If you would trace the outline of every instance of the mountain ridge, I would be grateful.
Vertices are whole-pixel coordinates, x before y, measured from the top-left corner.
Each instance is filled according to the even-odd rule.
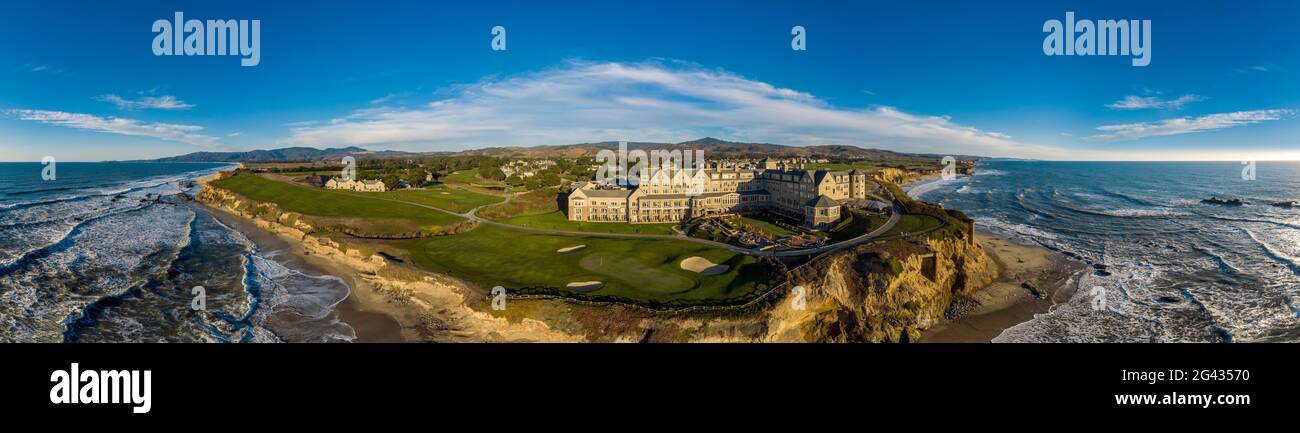
[[[309,147],[294,147],[234,152],[198,152],[151,160],[155,162],[297,162],[335,160],[348,156],[363,158],[390,158],[432,156],[475,156],[541,158],[563,157],[567,158],[594,157],[600,150],[617,150],[619,142],[601,142],[558,145],[488,147],[452,152],[445,151],[413,152],[387,150],[373,151],[355,146],[321,149]],[[734,142],[710,137],[675,143],[641,142],[627,142],[628,150],[642,149],[687,150],[701,149],[717,157],[749,157],[875,159],[933,158],[933,155],[909,153],[839,144],[804,146],[791,146],[767,143]]]

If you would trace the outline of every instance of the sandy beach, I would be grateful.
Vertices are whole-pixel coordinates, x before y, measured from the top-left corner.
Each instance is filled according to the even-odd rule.
[[[1054,306],[1067,300],[1074,294],[1073,279],[1086,268],[1084,264],[1070,260],[1063,255],[1042,247],[1021,245],[999,236],[978,232],[977,237],[986,252],[999,266],[999,278],[966,300],[959,300],[965,311],[955,319],[947,320],[924,332],[921,342],[989,342],[1007,328],[1030,320],[1037,314],[1046,313]]]
[[[396,306],[390,304],[355,278],[355,272],[326,259],[313,256],[305,251],[299,241],[275,234],[259,228],[249,220],[218,211],[206,209],[212,216],[246,236],[259,247],[264,255],[273,256],[275,261],[291,269],[310,275],[332,275],[343,279],[351,289],[348,297],[335,307],[339,320],[350,325],[356,332],[358,342],[403,342],[408,340],[402,333],[402,326],[396,317],[402,317]]]

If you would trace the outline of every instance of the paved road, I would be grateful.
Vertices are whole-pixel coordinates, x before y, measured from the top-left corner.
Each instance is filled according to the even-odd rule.
[[[561,230],[530,227],[502,223],[477,216],[477,211],[483,207],[503,204],[512,199],[514,195],[502,195],[506,200],[499,203],[478,206],[464,213],[459,213],[424,204],[394,199],[375,197],[374,198],[413,205],[473,220],[485,224],[512,230],[543,234],[611,238],[672,240],[693,242],[757,257],[791,257],[813,255],[840,250],[873,240],[887,232],[897,224],[903,211],[899,203],[894,200],[892,215],[886,223],[873,231],[851,239],[833,244],[811,249],[780,251],[779,252],[763,251],[687,236],[682,234],[672,235],[639,234],[631,233],[609,233]]]

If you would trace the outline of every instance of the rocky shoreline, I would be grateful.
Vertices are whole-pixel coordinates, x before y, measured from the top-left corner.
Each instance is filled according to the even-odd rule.
[[[944,321],[926,332],[920,342],[989,342],[1006,329],[1031,320],[1035,315],[1049,312],[1056,305],[1065,302],[1073,296],[1078,276],[1090,269],[1087,265],[1043,247],[1018,244],[1004,237],[979,232],[977,236],[988,255],[998,266],[998,277],[990,284],[967,297],[954,302]]]

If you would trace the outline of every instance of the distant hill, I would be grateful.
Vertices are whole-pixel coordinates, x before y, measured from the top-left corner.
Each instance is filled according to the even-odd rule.
[[[594,157],[601,149],[618,149],[618,142],[599,142],[574,144],[525,147],[494,147],[468,150],[457,152],[434,152],[372,151],[356,147],[322,149],[299,147],[241,152],[199,152],[154,160],[158,162],[280,162],[335,161],[349,155],[359,158],[384,158],[415,157],[429,155],[481,156],[520,158],[563,158]],[[678,143],[629,142],[628,149],[704,150],[707,158],[758,158],[765,157],[788,158],[826,158],[876,160],[933,159],[937,156],[905,153],[876,149],[869,149],[848,145],[787,146],[777,144],[733,142],[708,137],[699,139]]]
[[[320,149],[307,147],[290,147],[285,148],[266,150],[257,150],[241,152],[198,152],[172,157],[161,158],[153,161],[160,162],[300,162],[323,161],[327,160],[337,162],[345,156],[352,156],[356,158],[379,158],[418,155],[409,152],[387,151],[371,151],[357,147],[335,148]]]
[[[904,159],[929,158],[924,156],[877,149],[868,149],[847,145],[789,146],[765,143],[755,143],[733,142],[708,137],[699,139],[678,143],[628,142],[628,149],[677,149],[688,150],[701,149],[705,151],[708,158],[725,157],[758,157],[771,156],[780,158],[811,157],[882,160],[887,159]],[[595,156],[601,149],[617,149],[618,142],[600,142],[553,146],[517,147],[496,147],[464,151],[456,154],[506,157],[517,157],[530,158]]]

